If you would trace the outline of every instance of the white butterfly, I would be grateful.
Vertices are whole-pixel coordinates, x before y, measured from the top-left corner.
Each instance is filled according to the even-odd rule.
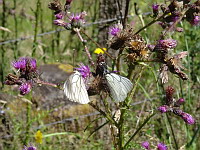
[[[76,71],[71,75],[69,77],[64,84],[64,93],[65,93],[67,98],[71,101],[76,102],[83,104],[86,104],[90,102],[86,87],[84,80],[81,75],[78,71]],[[106,79],[108,87],[110,91],[111,96],[116,102],[120,102],[124,101],[127,96],[127,95],[131,90],[133,86],[133,85],[130,80],[124,77],[114,73],[106,73],[105,75],[105,79]]]
[[[77,102],[82,104],[86,104],[90,102],[86,87],[85,82],[84,84],[84,80],[81,75],[78,71],[74,71],[74,73],[69,76],[69,77],[64,84],[64,92],[66,96],[70,101]]]
[[[112,97],[116,102],[120,102],[124,101],[127,96],[127,95],[131,90],[133,86],[133,85],[130,80],[124,77],[114,73],[108,73],[105,75],[106,81],[107,79],[107,84],[110,90],[110,93]]]

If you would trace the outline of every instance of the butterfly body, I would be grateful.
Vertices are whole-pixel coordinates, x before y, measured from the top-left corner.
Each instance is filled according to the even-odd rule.
[[[127,78],[122,76],[115,73],[110,72],[107,68],[107,66],[105,62],[105,58],[101,55],[100,55],[97,60],[97,66],[95,72],[91,73],[94,78],[92,82],[90,83],[84,81],[88,81],[84,78],[83,78],[80,72],[76,71],[71,75],[69,77],[66,81],[64,85],[64,92],[66,96],[69,100],[83,104],[86,104],[90,102],[88,94],[89,92],[89,95],[100,94],[101,92],[102,91],[110,94],[110,95],[115,102],[123,102],[131,90],[133,86],[132,82]],[[86,84],[89,85],[89,88],[86,88]],[[82,71],[84,70],[79,69]]]
[[[107,66],[105,62],[104,61],[100,61],[98,64],[97,69],[96,71],[99,76],[101,76],[103,77],[101,78],[106,80],[106,84],[109,90],[109,92],[111,96],[116,102],[120,102],[124,101],[127,96],[127,95],[131,90],[133,86],[133,85],[129,79],[115,73],[112,73],[107,70]]]

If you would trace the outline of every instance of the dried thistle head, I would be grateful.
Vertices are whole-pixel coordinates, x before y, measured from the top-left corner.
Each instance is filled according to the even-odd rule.
[[[175,90],[172,86],[168,86],[166,89],[166,103],[169,107],[172,103],[173,105],[174,100],[173,95],[175,91]]]
[[[188,79],[187,75],[183,72],[181,70],[183,69],[184,71],[184,67],[181,65],[180,60],[185,57],[186,57],[188,53],[185,51],[183,52],[181,52],[173,56],[166,61],[166,63],[168,67],[170,72],[178,75],[182,80],[186,80]]]
[[[193,25],[199,25],[200,19],[199,15],[200,17],[200,1],[198,0],[193,4],[192,4],[190,8],[187,10],[185,14],[186,14],[186,17],[185,17],[188,22]]]
[[[91,80],[91,84],[89,85],[89,89],[87,90],[89,95],[93,95],[100,94],[101,91],[108,93],[110,93],[110,91],[107,85],[107,81],[105,79],[98,75],[99,76],[97,76]]]
[[[138,58],[147,58],[148,56],[148,49],[146,44],[143,38],[139,35],[134,35],[130,41],[126,41],[125,45],[127,49],[129,54],[128,53],[127,57],[129,60],[130,61],[134,61]]]
[[[160,69],[160,74],[161,82],[164,83],[168,82],[168,71],[169,71],[174,74],[176,74],[183,80],[187,80],[188,78],[186,74],[181,70],[184,70],[185,69],[182,65],[180,61],[182,58],[186,57],[188,53],[185,51],[183,52],[181,52],[169,58],[165,58],[163,62],[163,64]]]
[[[7,85],[13,85],[18,84],[16,85],[20,85],[24,82],[16,75],[14,75],[9,73],[5,78],[5,82],[3,82]]]
[[[117,36],[114,36],[110,39],[108,43],[109,43],[110,47],[111,48],[115,50],[117,50],[121,48],[124,48],[125,46],[125,44],[126,42],[131,40],[134,36],[133,30],[132,28],[128,26],[128,27],[124,29],[119,31],[116,35]]]
[[[54,1],[49,3],[48,6],[48,8],[55,11],[55,14],[57,14],[61,12],[62,10],[62,5],[59,0],[54,0]]]
[[[156,45],[155,46],[153,50],[153,52],[156,52],[157,56],[157,58],[160,62],[165,63],[166,63],[166,59],[168,59],[168,54],[171,50],[175,48],[177,44],[177,41],[172,39],[168,39],[164,40],[158,40]]]
[[[159,76],[161,80],[162,83],[167,83],[169,78],[168,75],[168,66],[165,64],[163,64],[160,69],[159,72],[160,70],[160,75]]]

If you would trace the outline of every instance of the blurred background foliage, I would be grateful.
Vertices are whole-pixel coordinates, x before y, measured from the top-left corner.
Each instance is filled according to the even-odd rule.
[[[0,45],[1,60],[0,58],[1,67],[0,70],[1,80],[0,84],[1,90],[1,94],[0,117],[1,121],[0,126],[0,149],[17,149],[22,149],[23,145],[29,143],[33,143],[39,150],[68,149],[112,149],[111,142],[98,134],[89,138],[87,137],[92,129],[96,128],[98,124],[93,124],[89,127],[89,131],[83,132],[84,129],[94,117],[79,120],[77,116],[93,112],[88,106],[78,106],[75,108],[64,107],[64,112],[66,118],[71,117],[76,117],[71,121],[49,126],[45,126],[40,128],[43,134],[43,142],[40,144],[36,142],[34,136],[39,128],[36,127],[44,124],[64,119],[56,113],[55,109],[59,109],[59,104],[49,109],[44,109],[33,106],[28,114],[27,101],[32,100],[30,95],[23,100],[17,96],[17,92],[11,88],[2,84],[6,74],[13,71],[10,66],[11,62],[20,57],[28,56],[31,57],[34,50],[37,54],[33,57],[37,59],[38,65],[51,64],[70,64],[75,66],[81,62],[87,64],[88,61],[83,53],[83,46],[76,36],[69,32],[53,25],[54,15],[48,7],[49,0],[0,0],[1,14],[0,13],[1,26],[7,28],[8,31],[0,30],[0,43],[7,41],[9,42]],[[176,33],[170,36],[178,41],[178,45],[175,52],[188,51],[190,56],[183,60],[183,64],[190,79],[184,82],[173,75],[170,76],[169,85],[173,85],[176,90],[176,98],[184,97],[186,101],[184,109],[195,117],[197,123],[193,126],[183,125],[183,121],[178,119],[174,116],[171,118],[179,147],[185,149],[197,150],[200,149],[199,123],[200,105],[200,81],[199,77],[200,73],[200,33],[199,26],[193,27],[188,23],[183,21],[179,26],[184,28],[184,33]],[[163,91],[163,87],[159,85],[153,75],[158,76],[158,72],[159,64],[149,63],[149,68],[144,72],[135,96],[133,102],[139,102],[148,99],[153,100],[141,103],[131,108],[129,113],[126,116],[129,124],[126,128],[134,131],[139,118],[143,119],[146,112],[158,106],[162,103]],[[104,23],[98,14],[101,14],[99,6],[100,0],[73,0],[70,11],[75,13],[85,11],[87,12],[86,24],[85,29],[86,33],[94,40],[98,42],[100,37],[98,36],[100,32],[99,28],[102,24],[109,26],[116,22],[110,22]],[[169,125],[166,120],[166,115],[161,116],[156,116],[141,132],[131,143],[132,149],[141,149],[140,142],[146,140],[146,135],[152,140],[165,142],[171,150],[173,149],[173,142]],[[133,27],[135,31],[142,27],[141,20],[138,15],[135,14],[134,3],[137,3],[138,11],[142,15],[145,25],[152,20],[150,13],[152,3],[164,1],[135,1],[130,2],[128,23]],[[141,33],[148,44],[155,44],[162,30],[158,24],[154,24]],[[94,60],[97,55],[92,52],[97,48],[95,44],[85,37],[87,40],[87,44]],[[27,122],[28,120],[29,133],[26,132]],[[191,143],[187,149],[184,145]],[[21,39],[12,43],[13,39]],[[23,40],[22,39],[27,37],[33,37]],[[53,33],[48,33],[51,31],[58,31]],[[44,35],[38,35],[44,32]],[[73,112],[82,112],[77,114]],[[140,69],[140,66],[135,72]],[[29,115],[29,120],[26,119]],[[61,135],[56,133],[63,133]],[[60,1],[64,3],[64,0]]]

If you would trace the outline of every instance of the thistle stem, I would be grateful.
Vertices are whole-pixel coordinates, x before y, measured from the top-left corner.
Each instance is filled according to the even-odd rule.
[[[153,24],[163,18],[166,14],[165,12],[164,14],[159,17],[158,18],[153,20],[143,27],[137,31],[134,35],[140,34],[139,33]]]
[[[146,118],[142,124],[135,132],[126,143],[123,148],[126,149],[126,148],[130,142],[135,136],[136,134],[137,136],[137,133],[141,130],[144,125],[146,125],[146,124],[155,114],[154,112],[153,114]]]
[[[108,114],[102,110],[97,106],[91,102],[88,104],[93,107],[95,109],[101,113],[101,115],[103,115],[105,117],[113,124],[117,127],[118,125],[116,121]]]
[[[109,57],[113,60],[115,59],[107,52],[95,41],[83,31],[81,30],[80,32],[82,33],[89,39],[98,47]]]
[[[93,66],[95,66],[95,64],[92,59],[91,55],[88,48],[85,43],[85,41],[82,37],[80,33],[80,29],[76,28],[74,30],[77,34],[82,43],[83,43],[85,51],[88,57],[90,62],[92,65]]]
[[[45,82],[40,80],[37,80],[36,83],[39,84],[51,86],[56,88],[63,89],[61,88],[57,85],[57,84]]]
[[[176,150],[180,149],[178,148],[178,144],[176,140],[176,139],[172,125],[171,121],[168,115],[169,114],[166,114],[168,122],[169,122],[170,127],[174,141],[176,149]]]
[[[40,14],[39,10],[41,9],[39,9],[41,5],[41,4],[40,0],[38,0],[37,3],[36,11],[34,12],[36,20],[35,22],[34,37],[32,49],[32,57],[35,57],[36,55],[36,49],[37,47],[36,48],[37,42],[37,35],[38,31],[39,17],[39,12]]]

